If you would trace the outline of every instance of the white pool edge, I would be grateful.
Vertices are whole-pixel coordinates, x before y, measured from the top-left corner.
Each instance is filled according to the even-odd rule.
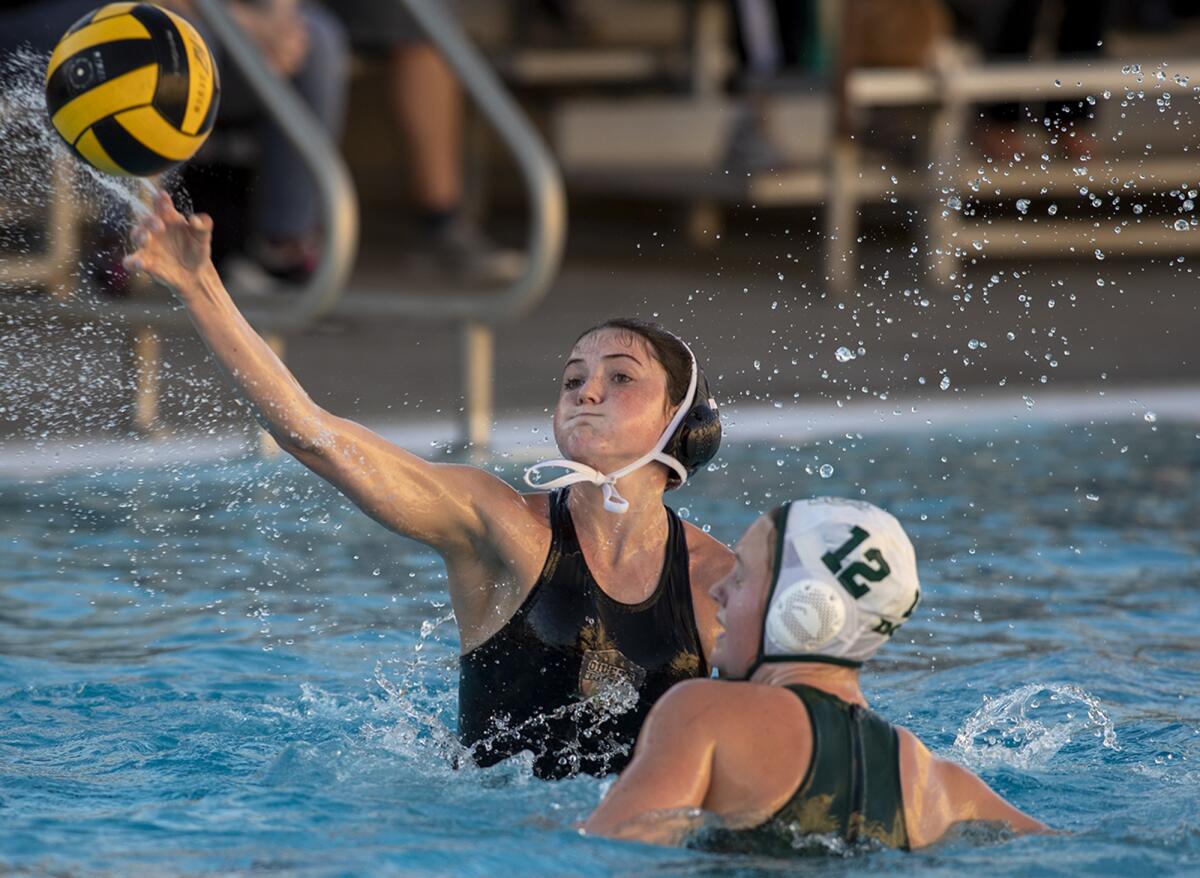
[[[1148,414],[1159,420],[1200,424],[1200,384],[1104,387],[1021,393],[990,392],[969,398],[947,394],[946,398],[867,400],[839,405],[833,401],[775,404],[751,403],[724,407],[725,442],[782,441],[791,444],[848,434],[865,436],[901,433],[922,433],[1008,424],[1058,424],[1145,422]],[[0,441],[0,478],[41,479],[72,471],[130,466],[154,467],[237,459],[253,453],[258,443],[252,434],[232,431],[223,435],[181,434],[160,438],[96,439],[85,438]],[[493,428],[493,450],[518,461],[555,455],[548,415],[500,418]],[[422,422],[366,421],[366,425],[388,440],[421,455],[455,440],[457,422],[447,418]]]

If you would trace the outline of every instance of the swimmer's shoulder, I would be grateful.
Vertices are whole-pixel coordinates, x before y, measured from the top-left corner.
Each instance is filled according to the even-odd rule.
[[[548,526],[550,519],[550,494],[545,492],[534,492],[526,493],[522,492],[518,494],[527,512],[533,517],[540,521],[545,522]]]
[[[697,678],[676,683],[654,706],[651,713],[671,718],[671,722],[685,728],[701,729],[717,738],[749,728],[759,732],[784,731],[808,734],[809,724],[808,714],[802,702],[790,691],[780,687],[742,681]]]
[[[501,524],[524,523],[526,519],[532,522],[548,522],[548,495],[541,493],[524,493],[486,469],[468,464],[433,464],[434,470],[444,489],[439,499],[443,504],[469,506],[479,518]]]
[[[646,758],[667,757],[666,752],[684,745],[690,752],[703,754],[708,779],[704,808],[725,815],[757,815],[748,823],[752,826],[787,802],[803,782],[812,756],[811,724],[803,702],[787,689],[748,682],[696,679],[677,683],[653,708],[647,724],[650,742]]]
[[[497,524],[502,527],[508,525],[526,526],[531,524],[549,526],[549,495],[541,492],[525,493],[518,490],[508,483],[483,469],[471,466],[460,466],[471,483],[467,498]],[[449,503],[455,498],[447,498]]]
[[[711,534],[689,521],[682,522],[690,555],[699,557],[709,561],[722,561],[732,566],[734,554],[731,549]]]
[[[689,557],[689,571],[694,592],[701,592],[705,597],[712,584],[726,575],[734,564],[734,555],[731,549],[709,533],[687,521],[683,522]]]
[[[688,551],[688,572],[693,611],[703,650],[710,658],[720,626],[716,619],[717,607],[710,594],[713,585],[729,573],[734,563],[734,555],[730,549],[714,537],[688,522],[683,522]]]

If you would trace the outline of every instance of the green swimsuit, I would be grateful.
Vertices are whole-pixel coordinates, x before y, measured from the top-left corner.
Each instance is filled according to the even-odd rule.
[[[819,689],[797,685],[788,687],[804,704],[811,720],[813,749],[808,773],[794,795],[766,822],[750,829],[709,831],[694,840],[693,846],[728,852],[793,855],[806,851],[829,851],[829,842],[837,838],[848,844],[873,843],[892,848],[909,849],[900,775],[899,736],[893,726],[868,709],[846,702]]]

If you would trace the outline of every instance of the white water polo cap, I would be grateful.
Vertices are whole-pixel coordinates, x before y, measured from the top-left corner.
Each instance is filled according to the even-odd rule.
[[[834,498],[818,498],[786,504],[775,513],[777,533],[774,572],[769,593],[758,659],[750,673],[764,662],[815,661],[858,667],[890,639],[893,633],[911,616],[921,597],[914,550],[897,518],[868,502]]]
[[[548,491],[587,481],[602,488],[604,509],[619,514],[626,513],[630,505],[619,493],[616,483],[619,479],[651,463],[663,463],[670,472],[668,487],[681,485],[702,466],[708,463],[719,449],[721,438],[721,422],[717,403],[690,347],[676,336],[688,354],[691,366],[688,389],[670,421],[654,446],[639,458],[611,473],[605,474],[586,464],[568,459],[553,459],[540,462],[528,467],[524,474],[524,482],[534,490]],[[568,474],[542,482],[534,481],[534,476],[543,468],[569,469]]]

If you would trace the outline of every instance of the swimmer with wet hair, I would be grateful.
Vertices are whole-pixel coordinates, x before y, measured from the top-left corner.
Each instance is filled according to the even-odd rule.
[[[723,627],[712,658],[724,679],[681,682],[656,704],[642,729],[634,758],[585,825],[587,833],[662,844],[682,843],[723,851],[791,855],[803,850],[864,844],[909,850],[932,844],[954,825],[966,821],[992,821],[1015,833],[1048,832],[1048,828],[1006,802],[968,769],[934,756],[911,732],[889,723],[869,709],[859,686],[859,669],[914,612],[920,596],[914,549],[896,518],[867,502],[825,498],[789,503],[758,519],[738,541],[735,568],[712,588]],[[721,828],[700,828],[705,812],[716,816]]]
[[[519,491],[483,468],[430,462],[317,405],[236,308],[210,259],[212,220],[202,215],[183,217],[164,193],[133,234],[138,249],[125,260],[129,268],[146,272],[175,291],[215,360],[281,448],[328,482],[384,527],[434,548],[446,563],[448,587],[460,638],[459,735],[469,757],[486,766],[523,752],[531,752],[533,772],[542,777],[614,773],[627,763],[642,722],[654,702],[680,680],[707,676],[718,626],[710,588],[733,565],[730,549],[664,505],[664,492],[683,484],[714,457],[722,436],[719,413],[702,371],[686,342],[654,324],[633,319],[610,320],[580,334],[566,358],[553,417],[554,436],[563,458],[534,466],[525,477],[533,492]],[[548,467],[566,473],[534,481]]]

